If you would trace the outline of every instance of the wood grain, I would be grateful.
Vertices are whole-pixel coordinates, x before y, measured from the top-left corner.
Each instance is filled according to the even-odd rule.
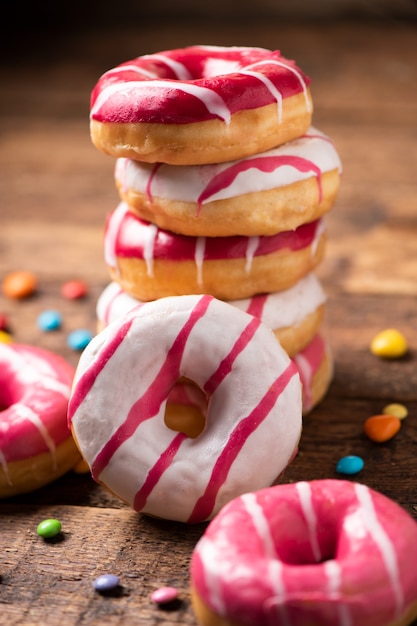
[[[106,215],[117,205],[117,195],[112,178],[114,162],[91,146],[88,130],[88,104],[91,88],[104,70],[139,54],[201,42],[228,45],[257,45],[281,49],[312,77],[315,125],[333,138],[345,167],[340,195],[328,218],[328,243],[326,256],[318,272],[328,295],[326,329],[335,359],[335,378],[324,401],[305,420],[299,454],[284,474],[283,481],[336,477],[336,460],[347,454],[360,454],[366,463],[358,479],[399,502],[412,516],[417,517],[416,471],[417,415],[417,174],[417,67],[415,23],[409,22],[286,22],[271,20],[249,24],[226,19],[221,23],[127,24],[122,28],[80,28],[75,32],[56,32],[36,49],[23,49],[0,67],[0,195],[1,199],[0,278],[15,269],[34,269],[40,280],[39,292],[29,300],[15,302],[0,296],[0,312],[7,314],[15,341],[43,346],[60,353],[76,366],[79,356],[65,345],[68,332],[81,326],[96,331],[96,299],[109,280],[103,257],[103,234]],[[0,611],[2,623],[18,626],[134,625],[196,625],[189,601],[188,566],[191,552],[205,525],[189,526],[140,517],[86,476],[72,473],[36,492],[0,502]],[[393,401],[405,403],[410,412],[396,438],[386,444],[373,444],[363,435],[363,421]],[[369,344],[375,333],[391,325],[404,331],[411,349],[405,358],[384,362],[370,353]],[[149,601],[149,592],[165,583],[179,587],[181,601],[169,610],[158,609]],[[60,294],[61,283],[70,278],[85,278],[91,287],[87,297],[79,301],[64,301]],[[43,334],[36,325],[37,314],[47,308],[59,308],[65,321],[61,330]],[[97,575],[111,571],[121,576],[121,589],[106,598],[93,591],[92,582]],[[36,535],[36,524],[48,517],[58,517],[64,526],[61,541],[45,541]]]

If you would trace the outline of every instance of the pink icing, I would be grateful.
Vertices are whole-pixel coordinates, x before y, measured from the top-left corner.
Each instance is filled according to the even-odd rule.
[[[191,566],[192,583],[201,599],[215,612],[234,623],[243,623],[249,626],[308,626],[314,623],[323,626],[379,626],[391,624],[400,619],[417,597],[417,572],[415,565],[417,554],[417,526],[414,520],[393,501],[361,484],[345,481],[328,479],[277,486],[244,495],[227,504],[209,526],[194,550]]]
[[[320,170],[312,161],[299,157],[286,155],[284,156],[271,156],[253,157],[235,163],[215,176],[206,187],[197,200],[199,211],[204,202],[219,191],[230,186],[234,179],[240,174],[248,169],[253,168],[263,172],[273,172],[278,168],[284,166],[289,166],[293,167],[301,172],[313,172],[317,179],[319,195],[319,203],[322,199],[321,174]]]
[[[0,463],[7,477],[7,462],[17,461],[48,452],[54,457],[57,445],[68,439],[70,435],[66,421],[66,415],[71,386],[74,375],[74,368],[59,356],[36,347],[14,344],[0,344]]]
[[[199,250],[203,249],[203,260],[233,259],[271,254],[280,250],[300,250],[313,244],[316,234],[320,231],[321,220],[302,225],[293,231],[285,231],[272,236],[250,237],[239,236],[221,237],[195,237],[176,234],[158,227],[141,219],[129,211],[126,203],[120,203],[117,209],[108,219],[106,228],[105,243],[107,261],[109,265],[115,266],[115,257],[146,259],[146,254],[150,254],[151,259],[161,259],[177,261],[195,260]]]
[[[327,346],[326,342],[320,334],[317,334],[309,344],[299,353],[292,358],[299,372],[301,381],[303,386],[303,410],[309,410],[312,406],[312,384],[314,375],[317,371],[323,360],[326,352]]]
[[[149,123],[180,124],[216,119],[220,119],[229,122],[231,115],[239,111],[257,108],[276,103],[280,114],[282,100],[303,92],[308,106],[307,87],[310,81],[293,62],[282,57],[279,51],[272,51],[260,48],[236,47],[192,46],[191,47],[142,56],[126,62],[107,72],[100,78],[91,94],[91,118],[103,122],[145,122]]]

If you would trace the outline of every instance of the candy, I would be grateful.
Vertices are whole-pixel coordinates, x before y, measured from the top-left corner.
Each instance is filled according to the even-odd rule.
[[[93,586],[96,591],[103,592],[107,592],[115,589],[119,585],[120,581],[119,577],[113,574],[103,574],[96,578],[93,583]]]
[[[61,290],[61,294],[64,298],[72,300],[82,298],[88,293],[88,289],[87,285],[84,281],[75,279],[66,282],[62,285]]]
[[[39,328],[44,331],[48,331],[55,330],[60,328],[62,323],[62,318],[61,314],[57,311],[53,310],[47,310],[38,315],[37,321]]]
[[[85,329],[79,329],[70,333],[67,338],[67,345],[72,349],[76,351],[80,351],[84,349],[92,339],[92,334],[89,330]]]
[[[178,590],[174,587],[166,586],[167,587],[162,587],[156,590],[152,593],[150,597],[152,601],[158,604],[165,604],[173,601],[177,599],[179,594]]]
[[[5,315],[0,313],[0,330],[5,331],[7,331],[9,328],[9,324],[6,316]]]
[[[11,335],[8,333],[2,330],[0,330],[0,343],[6,343],[4,344],[12,343],[13,340]]]
[[[394,416],[401,420],[406,418],[408,414],[408,410],[404,405],[397,403],[393,403],[384,407],[382,412],[385,414]]]
[[[364,431],[368,438],[375,442],[384,442],[390,440],[397,434],[401,427],[401,423],[399,419],[393,415],[382,414],[380,415],[375,415],[367,419],[364,424]]]
[[[364,466],[364,462],[362,458],[358,456],[353,455],[349,455],[341,458],[338,462],[336,466],[336,471],[342,474],[351,475],[355,474],[362,470]]]
[[[44,538],[51,538],[57,536],[61,531],[61,523],[56,519],[46,519],[40,523],[37,527],[37,534]]]
[[[4,279],[2,285],[3,292],[7,297],[15,299],[22,299],[31,295],[36,291],[38,282],[36,277],[31,271],[16,271],[8,274]]]
[[[382,331],[375,336],[372,341],[370,347],[372,353],[382,358],[393,359],[401,357],[407,352],[408,348],[407,342],[403,334],[398,330],[393,328],[389,328]]]

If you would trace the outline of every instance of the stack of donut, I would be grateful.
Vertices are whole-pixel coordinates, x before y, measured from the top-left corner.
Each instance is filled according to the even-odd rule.
[[[107,220],[105,232],[105,259],[112,281],[98,299],[97,312],[100,330],[139,304],[170,296],[209,294],[260,318],[273,332],[298,369],[303,385],[303,413],[307,413],[323,398],[331,382],[333,368],[330,350],[322,330],[326,296],[314,271],[324,257],[326,236],[324,215],[332,208],[339,188],[342,164],[330,138],[312,126],[312,102],[308,78],[295,64],[276,51],[244,47],[195,46],[138,57],[106,72],[98,81],[92,93],[90,122],[91,138],[97,148],[115,158],[115,182],[121,201]]]

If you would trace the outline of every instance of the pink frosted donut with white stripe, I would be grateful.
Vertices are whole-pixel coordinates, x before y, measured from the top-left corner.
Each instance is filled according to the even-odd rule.
[[[75,466],[80,461],[80,456],[67,425],[67,414],[68,400],[74,375],[74,368],[60,356],[40,348],[26,345],[0,343],[0,497],[2,498],[34,490],[58,478]]]
[[[115,179],[121,197],[139,217],[154,223],[165,229],[190,236],[272,235],[278,232],[294,229],[304,223],[314,221],[327,212],[333,206],[339,188],[342,169],[340,158],[330,138],[312,126],[303,136],[277,148],[236,161],[206,165],[174,166],[160,163],[150,164],[123,158],[116,160]]]
[[[110,155],[148,162],[163,162],[175,164],[191,164],[214,163],[236,159],[263,151],[286,142],[303,134],[310,125],[313,107],[309,87],[310,79],[291,61],[283,57],[278,51],[249,47],[192,46],[137,57],[106,72],[101,76],[91,94],[90,111],[90,126],[92,141],[97,148]]]
[[[262,322],[271,328],[284,349],[291,356],[303,349],[311,340],[321,325],[324,315],[326,296],[321,284],[315,274],[309,273],[288,290],[258,295],[238,300],[229,300],[228,303],[260,318]],[[107,286],[100,295],[97,301],[96,311],[100,330],[113,321],[128,313],[141,302],[123,291],[119,284],[114,281]]]
[[[191,582],[194,608],[200,623],[204,626],[380,626],[407,626],[417,617],[417,524],[409,514],[392,500],[360,483],[328,479],[281,485],[242,495],[226,505],[209,525],[193,552],[191,567]]]
[[[326,240],[324,218],[300,226],[294,230],[282,232],[269,236],[192,237],[173,233],[143,220],[130,211],[127,203],[121,202],[107,220],[104,244],[105,261],[109,269],[111,278],[119,283],[125,292],[140,300],[148,301],[167,296],[205,293],[224,300],[231,300],[247,298],[259,293],[267,293],[288,289],[317,266],[323,258]]]
[[[81,355],[69,404],[69,421],[75,439],[95,479],[138,511],[154,516],[191,523],[200,522],[212,518],[223,505],[238,494],[272,484],[291,460],[297,447],[301,430],[301,384],[296,368],[269,329],[256,318],[208,295],[195,295],[160,299],[140,306],[98,334]],[[208,397],[205,429],[195,438],[167,427],[164,419],[167,400],[172,388],[182,377],[192,381]]]

